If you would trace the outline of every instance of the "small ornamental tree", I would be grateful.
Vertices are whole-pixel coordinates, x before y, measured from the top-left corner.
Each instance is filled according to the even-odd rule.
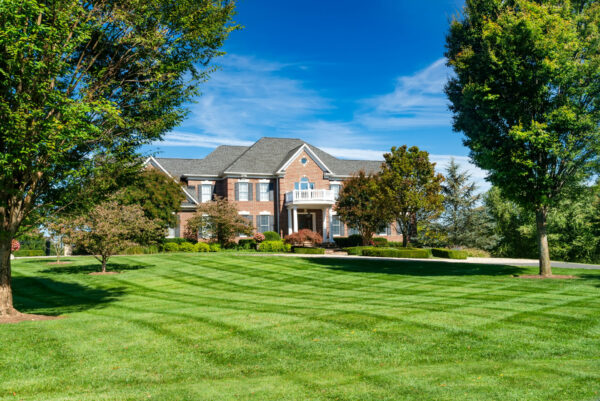
[[[539,0],[479,0],[467,2],[461,18],[452,22],[446,41],[448,64],[455,73],[445,88],[454,114],[453,129],[463,134],[473,162],[489,172],[487,178],[507,198],[535,213],[540,276],[552,276],[548,239],[548,217],[552,207],[557,207],[570,188],[585,179],[600,156],[600,47],[599,42],[600,2],[588,0],[569,1]]]
[[[344,182],[344,185],[340,192],[335,208],[340,219],[350,227],[356,229],[362,237],[363,245],[369,245],[374,234],[386,226],[391,219],[388,206],[385,201],[381,189],[381,181],[379,175],[367,175],[364,171],[360,171],[355,175]]]
[[[428,152],[422,151],[417,147],[409,148],[405,145],[401,147],[392,147],[391,152],[384,155],[385,161],[381,174],[382,193],[385,200],[385,207],[397,222],[403,237],[403,247],[407,246],[410,234],[415,231],[413,227],[416,221],[428,221],[439,216],[443,208],[442,203],[443,199],[441,183],[445,180],[442,175],[435,172],[435,163],[430,163]]]
[[[196,212],[193,217],[188,220],[186,226],[186,237],[193,238],[197,240],[199,236],[209,236],[217,241],[220,245],[224,246],[232,241],[238,234],[252,235],[253,228],[250,222],[246,219],[238,214],[238,210],[235,205],[224,198],[215,195],[214,201],[203,203],[199,205]]]
[[[66,218],[54,218],[46,224],[46,227],[51,245],[56,254],[56,263],[60,263],[60,256],[64,251],[64,247],[68,242],[68,238],[71,232],[71,228],[69,222]]]
[[[156,238],[160,232],[164,235],[164,231],[159,224],[145,217],[143,209],[137,205],[121,205],[113,198],[98,205],[86,215],[74,219],[71,224],[71,241],[93,255],[102,264],[102,272],[106,274],[106,266],[110,257],[131,246],[149,244],[149,238]]]
[[[287,235],[284,238],[285,242],[295,245],[300,245],[306,243],[304,242],[309,242],[313,245],[318,245],[322,243],[323,239],[320,234],[308,229],[302,229],[297,232]]]

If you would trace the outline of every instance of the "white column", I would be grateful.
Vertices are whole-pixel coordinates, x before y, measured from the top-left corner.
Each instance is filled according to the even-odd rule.
[[[294,207],[293,210],[293,232],[298,232],[298,216],[297,207]]]
[[[328,209],[327,208],[323,208],[322,210],[323,220],[322,225],[323,223],[323,232],[322,236],[325,242],[329,242],[328,240],[327,221],[327,213]]]
[[[293,230],[292,225],[292,212],[290,208],[288,206],[287,211],[288,217],[287,221],[288,229],[288,234],[292,234]]]
[[[329,218],[329,227],[332,227],[332,219],[333,213],[332,215],[333,209],[334,208],[329,208],[329,214],[328,212]],[[333,242],[333,232],[330,228],[329,233],[329,241],[332,242]]]

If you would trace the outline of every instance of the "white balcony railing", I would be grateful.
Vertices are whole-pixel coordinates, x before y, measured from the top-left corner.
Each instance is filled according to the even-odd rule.
[[[295,190],[286,193],[285,197],[286,203],[317,203],[321,202],[328,203],[335,203],[335,193],[331,190]]]

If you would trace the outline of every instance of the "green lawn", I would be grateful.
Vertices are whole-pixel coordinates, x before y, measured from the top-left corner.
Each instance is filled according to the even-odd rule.
[[[554,270],[558,273],[582,275],[578,280],[522,280],[511,275],[537,272],[533,269],[432,262],[385,262],[223,254],[171,254],[115,257],[111,266],[122,274],[107,276],[89,276],[99,266],[92,258],[71,258],[73,264],[59,267],[48,265],[46,260],[19,260],[14,263],[14,299],[21,312],[69,316],[65,319],[0,326],[0,400],[14,400],[380,400],[598,400],[600,388],[600,271]]]

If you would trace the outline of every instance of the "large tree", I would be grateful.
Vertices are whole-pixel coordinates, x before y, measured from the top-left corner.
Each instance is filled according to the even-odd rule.
[[[386,199],[386,207],[397,222],[403,237],[403,246],[407,247],[410,234],[414,231],[416,222],[429,220],[438,217],[442,210],[442,203],[441,184],[444,179],[442,175],[435,172],[435,163],[430,163],[428,152],[419,150],[416,146],[409,148],[405,145],[400,147],[392,147],[391,152],[384,155],[385,160],[381,174],[382,190]]]
[[[155,140],[182,121],[186,113],[184,105],[198,94],[198,84],[208,78],[210,60],[221,53],[219,49],[233,27],[230,22],[234,11],[234,2],[227,0],[131,0],[125,1],[39,0],[5,0],[0,2],[0,172],[0,316],[16,314],[12,301],[10,261],[10,243],[22,227],[35,223],[36,219],[76,199],[78,189],[85,188],[88,179],[97,175],[97,169],[110,161],[112,167],[131,165],[139,145]]]
[[[551,276],[547,231],[547,218],[550,208],[556,205],[564,193],[564,189],[581,180],[600,155],[600,3],[596,1],[526,0],[468,0],[462,18],[452,22],[447,39],[447,59],[455,73],[446,88],[454,116],[454,130],[464,133],[472,160],[479,166],[489,172],[488,179],[502,190],[502,194],[535,213],[541,276]]]
[[[356,229],[362,237],[363,245],[369,245],[374,234],[378,232],[387,225],[391,221],[389,210],[386,205],[383,196],[381,188],[381,180],[379,175],[368,175],[363,171],[359,171],[356,175],[346,180],[339,194],[335,209],[341,220],[350,227]]]

